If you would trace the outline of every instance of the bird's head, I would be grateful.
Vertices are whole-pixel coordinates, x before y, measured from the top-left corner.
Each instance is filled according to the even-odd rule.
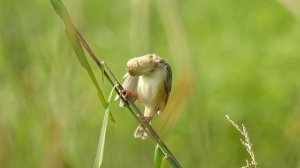
[[[148,54],[140,57],[136,57],[129,60],[126,65],[126,69],[129,74],[133,76],[139,76],[147,74],[153,72],[158,68],[162,67],[164,64],[164,60],[155,54]]]

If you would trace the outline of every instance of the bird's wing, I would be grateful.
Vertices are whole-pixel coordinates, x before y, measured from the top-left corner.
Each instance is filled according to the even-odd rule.
[[[128,94],[128,96],[132,96],[130,97],[134,102],[137,97],[137,87],[139,76],[132,76],[128,73],[127,72],[124,76],[125,79],[122,85],[124,89]],[[120,102],[119,106],[124,107],[124,103],[121,99]],[[119,97],[116,97],[116,99],[119,99]]]
[[[128,73],[126,73],[124,77],[125,79],[122,85],[124,88],[125,89],[129,91],[131,93],[135,95],[137,94],[137,87],[139,76],[133,76]]]
[[[164,83],[164,88],[166,95],[165,104],[167,103],[169,96],[172,86],[172,71],[171,67],[168,63],[164,63],[167,65],[165,65],[166,71],[166,73],[167,71],[166,76],[167,74],[166,79]]]

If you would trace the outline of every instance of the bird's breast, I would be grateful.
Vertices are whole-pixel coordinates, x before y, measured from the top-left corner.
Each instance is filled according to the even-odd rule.
[[[154,109],[156,110],[162,108],[160,107],[165,105],[164,104],[164,100],[166,96],[164,90],[164,81],[165,79],[163,75],[153,75],[151,76],[140,76],[139,78],[137,90],[138,96],[142,103],[149,108]]]

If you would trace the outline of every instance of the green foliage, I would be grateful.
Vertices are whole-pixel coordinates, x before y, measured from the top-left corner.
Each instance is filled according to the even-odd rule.
[[[187,36],[188,45],[192,62],[191,67],[195,73],[195,86],[174,125],[168,129],[159,132],[183,167],[238,167],[244,164],[246,153],[239,141],[239,136],[224,117],[227,113],[239,123],[244,123],[248,131],[259,167],[278,167],[282,168],[299,167],[300,163],[299,93],[300,87],[300,47],[300,21],[287,8],[277,1],[244,1],[232,0],[226,1],[212,0],[194,1],[177,1],[178,13]],[[95,94],[95,89],[88,76],[81,68],[65,35],[62,24],[55,13],[49,1],[34,0],[29,1],[3,0],[0,6],[0,161],[0,167],[14,168],[19,167],[92,167],[103,117],[104,110]],[[154,52],[168,60],[174,70],[174,87],[179,77],[187,75],[178,69],[181,63],[173,59],[164,27],[155,1],[149,2],[149,24],[148,49],[134,50],[134,45],[142,42],[144,38],[132,39],[132,11],[136,11],[135,6],[127,1],[64,0],[78,28],[87,40],[94,51],[101,56],[121,80],[125,71],[124,64],[131,57]],[[153,167],[153,144],[149,141],[138,141],[133,138],[133,132],[137,125],[127,110],[119,110],[117,103],[111,102],[111,110],[119,124],[113,125],[109,121],[105,145],[105,154],[102,166],[114,168],[123,167]],[[161,120],[162,114],[154,119],[153,126],[159,130],[163,124]],[[91,64],[91,68],[99,82],[102,75],[98,68]],[[103,93],[109,93],[111,86],[104,82]],[[170,6],[161,6],[166,10]]]
[[[163,165],[162,161],[163,162],[164,155],[162,151],[158,145],[157,144],[155,148],[154,159],[154,168],[160,168],[164,167],[161,165]]]
[[[70,17],[66,9],[60,0],[51,0],[51,2],[54,8],[57,13],[61,18],[65,25],[66,30],[65,30],[67,35],[74,50],[76,54],[75,54],[80,62],[81,66],[85,68],[89,75],[93,83],[97,90],[98,94],[98,96],[102,104],[105,108],[106,109],[107,104],[99,85],[91,68],[88,62],[84,52],[82,48],[81,44],[77,37],[77,31],[75,27],[74,27]]]
[[[96,157],[95,161],[94,168],[100,168],[103,160],[103,156],[105,140],[106,133],[108,121],[109,115],[110,112],[109,107],[113,93],[114,93],[114,88],[113,88],[108,98],[107,105],[104,114],[102,126],[100,135],[98,145]]]

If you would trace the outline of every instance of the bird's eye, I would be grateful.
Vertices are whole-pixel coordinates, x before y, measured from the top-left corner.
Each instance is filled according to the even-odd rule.
[[[165,61],[162,59],[160,59],[159,63],[165,64]]]

